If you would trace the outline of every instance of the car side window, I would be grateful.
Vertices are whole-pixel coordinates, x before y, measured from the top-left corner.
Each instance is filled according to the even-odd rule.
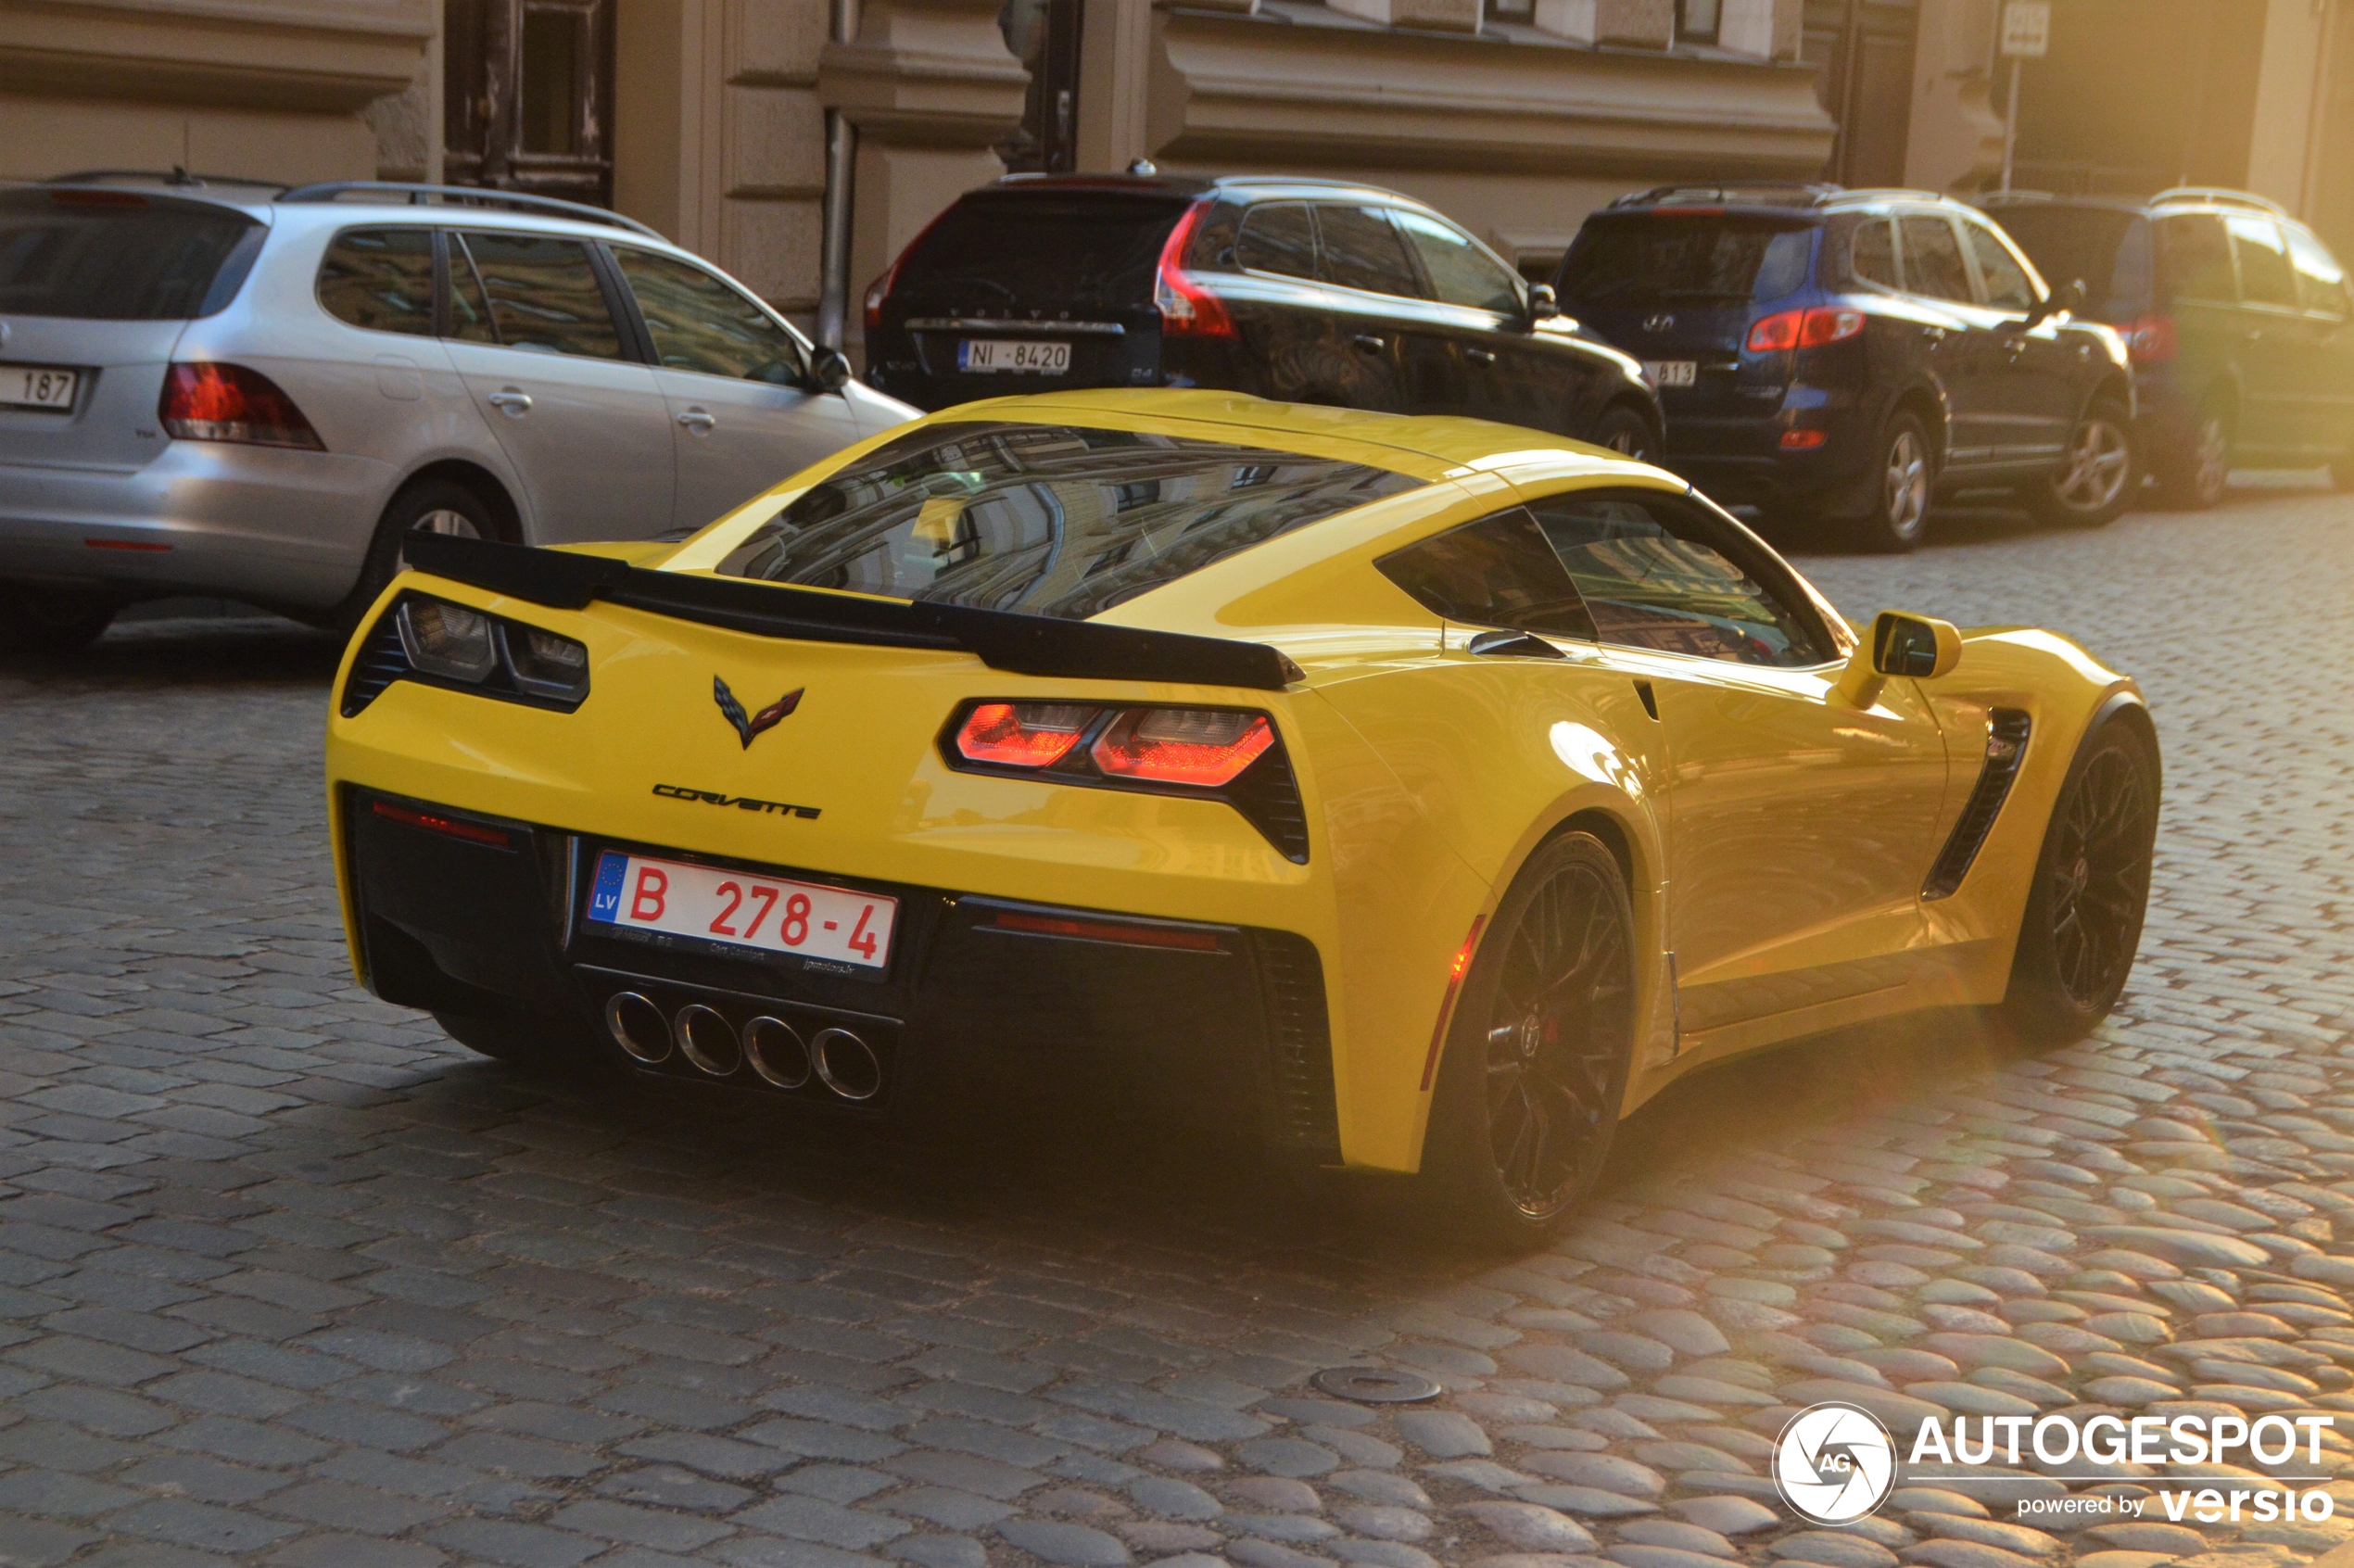
[[[1849,272],[1854,279],[1894,290],[1903,287],[1897,263],[1893,221],[1875,217],[1856,224],[1848,238]]]
[[[1408,298],[1420,297],[1423,291],[1400,238],[1382,209],[1321,203],[1316,207],[1320,277],[1325,282],[1349,288]]]
[[[2170,297],[2234,304],[2239,295],[2228,237],[2220,218],[2196,214],[2163,218],[2158,223],[2158,253],[2162,285],[2169,291]]]
[[[1236,247],[1236,261],[1247,269],[1302,279],[1314,279],[1316,272],[1314,231],[1306,203],[1272,203],[1250,208],[1244,220]]]
[[[1375,564],[1389,579],[1433,613],[1466,625],[1512,629],[1592,641],[1596,632],[1576,588],[1529,511],[1516,506],[1383,556]]]
[[[336,236],[323,258],[315,285],[321,305],[337,320],[370,330],[430,336],[434,330],[434,267],[432,230],[409,227],[348,231]]]
[[[1966,220],[1962,226],[1975,258],[1989,306],[2006,309],[2031,310],[2036,303],[2036,293],[2024,268],[1992,226]]]
[[[1814,616],[1803,612],[1736,561],[1748,552],[1717,522],[1671,497],[1584,494],[1559,496],[1533,504],[1531,510],[1582,599],[1601,642],[1764,666],[1803,667],[1832,659]]]
[[[1952,221],[1942,216],[1906,216],[1901,221],[1908,291],[1917,295],[1967,303],[1975,297],[1966,263]]]
[[[453,335],[525,350],[615,360],[625,357],[621,341],[585,243],[566,238],[519,234],[469,233],[456,236],[469,256],[483,296],[472,305],[487,313],[487,320]],[[452,269],[456,273],[456,251],[453,247]],[[485,326],[492,335],[478,335]]]
[[[801,348],[789,332],[737,289],[702,269],[671,258],[617,246],[612,252],[640,310],[659,363],[668,368],[782,386],[797,385],[806,373]]]
[[[2349,296],[2345,272],[2324,245],[2299,226],[2286,230],[2305,310],[2343,322],[2349,317]]]
[[[2268,218],[2234,215],[2226,220],[2238,262],[2243,303],[2296,309],[2297,302],[2294,275],[2279,227]]]
[[[1435,294],[1442,302],[1516,316],[1525,309],[1515,276],[1464,232],[1431,215],[1406,209],[1392,209],[1391,218],[1419,258]]]

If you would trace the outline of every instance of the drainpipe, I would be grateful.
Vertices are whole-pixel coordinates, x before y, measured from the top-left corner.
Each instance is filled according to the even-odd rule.
[[[850,235],[856,131],[839,108],[826,110],[826,181],[822,209],[821,279],[816,324],[816,337],[823,346],[839,349],[843,345],[849,285]],[[858,28],[858,0],[830,0],[829,38],[834,44],[848,44],[854,41]]]

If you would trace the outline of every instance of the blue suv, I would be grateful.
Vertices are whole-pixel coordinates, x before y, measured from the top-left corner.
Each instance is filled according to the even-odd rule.
[[[1869,550],[1911,550],[1924,537],[1933,499],[1961,490],[2008,489],[2050,523],[2105,525],[2131,504],[2142,479],[2127,347],[2112,329],[2072,318],[2082,296],[2070,280],[2057,296],[1999,229],[1973,209],[1933,194],[1816,185],[1662,187],[1622,198],[1588,219],[1554,277],[1561,305],[1598,335],[1643,361],[1667,417],[1663,462],[1719,500],[1800,524],[1830,524]]]

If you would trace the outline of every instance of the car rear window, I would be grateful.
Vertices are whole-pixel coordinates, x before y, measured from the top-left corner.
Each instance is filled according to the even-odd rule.
[[[1555,286],[1562,299],[1589,306],[1621,306],[1689,299],[1767,300],[1782,297],[1804,285],[1812,250],[1813,226],[1728,215],[1645,215],[1638,217],[1599,217],[1587,223],[1563,260]]]
[[[228,299],[209,297],[224,263],[259,224],[241,212],[208,204],[153,198],[135,191],[33,190],[0,195],[0,314],[88,320],[186,320],[225,306]]]
[[[975,421],[925,426],[886,444],[807,490],[744,540],[718,567],[720,575],[1076,619],[1091,616],[1262,541],[1421,484],[1409,475],[1359,463],[1233,444],[1079,426]]]
[[[2084,281],[2093,313],[2103,320],[2127,321],[2145,310],[2152,290],[2152,248],[2148,222],[2138,214],[2108,209],[2057,205],[2002,209],[1992,214],[2053,287],[2063,288],[2071,281]]]
[[[1076,312],[1140,305],[1151,301],[1158,256],[1187,201],[1040,194],[967,199],[953,207],[913,246],[901,265],[895,292],[910,297],[935,297],[994,313],[1018,304]]]

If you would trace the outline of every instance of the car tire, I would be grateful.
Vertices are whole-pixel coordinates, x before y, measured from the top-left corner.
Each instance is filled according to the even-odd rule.
[[[495,539],[503,536],[492,510],[476,491],[449,479],[428,479],[410,485],[396,495],[380,518],[360,576],[352,590],[327,618],[327,623],[349,636],[392,578],[403,569],[405,542],[411,532],[424,531]]]
[[[1879,479],[1872,511],[1849,521],[1845,531],[1853,544],[1873,553],[1905,553],[1917,549],[1927,534],[1936,475],[1935,449],[1924,422],[1913,411],[1900,410],[1891,417],[1882,434],[1873,472]]]
[[[2090,404],[2071,433],[2062,462],[2052,473],[2026,488],[2025,499],[2031,510],[2046,525],[2068,527],[2105,527],[2130,508],[2138,494],[2142,472],[2131,412],[2121,401],[2103,397]]]
[[[0,583],[0,653],[66,654],[86,648],[105,632],[120,607],[117,601],[90,592],[35,584]]]
[[[2114,716],[2095,727],[2080,745],[2057,797],[2037,859],[2003,1010],[2020,1037],[2038,1047],[2066,1043],[2091,1032],[2115,1006],[2133,966],[2146,911],[2162,778],[2156,741],[2137,721]]]
[[[1506,891],[1458,995],[1440,1064],[1422,1179],[1429,1217],[1441,1233],[1509,1247],[1538,1244],[1554,1232],[1592,1187],[1613,1141],[1631,1065],[1635,1010],[1635,930],[1626,877],[1613,853],[1591,833],[1571,830],[1540,845]]]
[[[1597,421],[1588,438],[1590,443],[1638,462],[1650,462],[1653,460],[1658,443],[1651,423],[1639,411],[1619,403],[1607,409]]]
[[[2212,400],[2200,409],[2192,442],[2154,462],[2160,503],[2176,511],[2206,511],[2219,505],[2226,495],[2232,461],[2234,432],[2227,408]]]

